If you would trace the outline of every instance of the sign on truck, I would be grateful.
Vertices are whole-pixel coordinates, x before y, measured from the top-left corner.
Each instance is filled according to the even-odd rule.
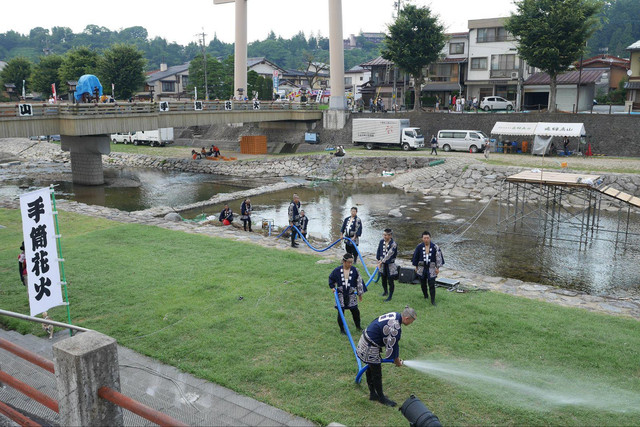
[[[414,150],[424,147],[424,136],[419,128],[410,126],[409,119],[354,119],[352,125],[352,141],[354,145],[363,145],[370,150],[377,147],[387,146],[392,147],[400,147],[405,151]]]

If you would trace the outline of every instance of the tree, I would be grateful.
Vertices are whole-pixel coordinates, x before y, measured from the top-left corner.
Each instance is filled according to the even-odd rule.
[[[4,84],[14,83],[16,87],[16,91],[20,93],[22,89],[23,79],[25,83],[26,90],[30,90],[30,80],[32,68],[32,65],[30,61],[23,57],[19,57],[10,60],[5,67],[0,73],[0,81]]]
[[[304,71],[305,75],[308,81],[309,88],[313,90],[317,82],[321,78],[319,75],[323,73],[325,74],[329,74],[330,67],[328,64],[319,61],[315,54],[307,51],[303,52],[303,63],[301,71]]]
[[[57,93],[65,92],[66,84],[67,83],[60,80],[60,68],[63,61],[62,57],[58,55],[50,55],[41,58],[40,62],[35,66],[32,75],[32,86],[34,90],[50,96],[52,95],[52,91],[51,84],[56,83]]]
[[[517,38],[519,56],[525,60],[529,65],[539,68],[550,76],[549,112],[556,112],[556,98],[557,76],[566,71],[586,51],[586,42],[597,28],[598,21],[597,16],[603,5],[602,0],[515,0],[516,13],[510,17],[505,26],[506,30]]]
[[[388,26],[389,34],[385,35],[384,44],[382,51],[383,58],[391,61],[404,71],[413,76],[415,86],[414,99],[414,110],[419,110],[420,103],[421,86],[424,80],[424,68],[438,59],[446,41],[443,25],[439,21],[438,17],[434,15],[428,7],[419,7],[409,4],[400,11],[394,23]]]
[[[233,94],[233,82],[234,70],[233,55],[221,62],[207,54],[207,83],[210,99],[229,99]],[[195,86],[197,87],[199,99],[204,99],[205,95],[203,59],[201,54],[190,61],[189,68],[189,82],[187,88],[189,92],[193,91]]]
[[[63,57],[63,61],[60,68],[60,79],[65,85],[67,81],[77,81],[83,74],[95,74],[97,69],[99,57],[96,52],[86,47],[79,47],[70,51]]]
[[[127,99],[131,97],[135,91],[141,90],[146,80],[144,73],[145,62],[142,52],[138,50],[135,46],[122,44],[116,44],[104,51],[103,57],[99,59],[98,70],[98,76],[107,88],[106,92],[109,93],[111,89],[109,85],[114,84],[120,99]]]

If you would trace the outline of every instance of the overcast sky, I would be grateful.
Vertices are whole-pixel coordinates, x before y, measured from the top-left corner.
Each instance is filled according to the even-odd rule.
[[[197,39],[196,33],[204,31],[208,41],[216,34],[219,39],[230,43],[234,41],[234,4],[213,5],[213,0],[156,1],[144,0],[111,0],[107,2],[100,2],[73,0],[27,0],[25,1],[2,1],[2,14],[5,19],[0,20],[0,34],[12,29],[26,35],[32,27],[50,28],[54,26],[70,27],[74,32],[81,32],[89,23],[117,30],[133,26],[142,26],[147,29],[151,38],[158,36],[184,45]],[[248,41],[263,40],[271,30],[286,39],[302,30],[307,37],[312,33],[328,36],[328,0],[248,0]],[[442,20],[447,32],[467,31],[467,20],[508,16],[514,9],[512,0],[414,0],[414,4],[429,6]],[[391,21],[395,0],[342,0],[343,12],[343,36],[365,32],[382,32]]]

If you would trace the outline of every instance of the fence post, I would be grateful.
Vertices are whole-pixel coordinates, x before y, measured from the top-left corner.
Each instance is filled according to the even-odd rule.
[[[91,426],[123,426],[122,408],[98,397],[98,388],[106,386],[120,392],[120,382],[116,340],[103,334],[93,331],[89,331],[59,342],[53,345],[56,378],[58,393],[60,425]]]

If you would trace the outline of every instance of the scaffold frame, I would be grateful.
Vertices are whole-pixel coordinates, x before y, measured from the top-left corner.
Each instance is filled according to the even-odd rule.
[[[545,244],[551,244],[555,240],[578,242],[581,249],[594,240],[606,241],[623,246],[640,243],[640,234],[629,227],[633,214],[640,213],[640,199],[605,185],[599,175],[575,174],[537,170],[524,172],[510,176],[503,183],[499,198],[498,218],[497,227],[499,233],[538,237]],[[615,230],[601,225],[602,200],[614,201],[618,206]]]

